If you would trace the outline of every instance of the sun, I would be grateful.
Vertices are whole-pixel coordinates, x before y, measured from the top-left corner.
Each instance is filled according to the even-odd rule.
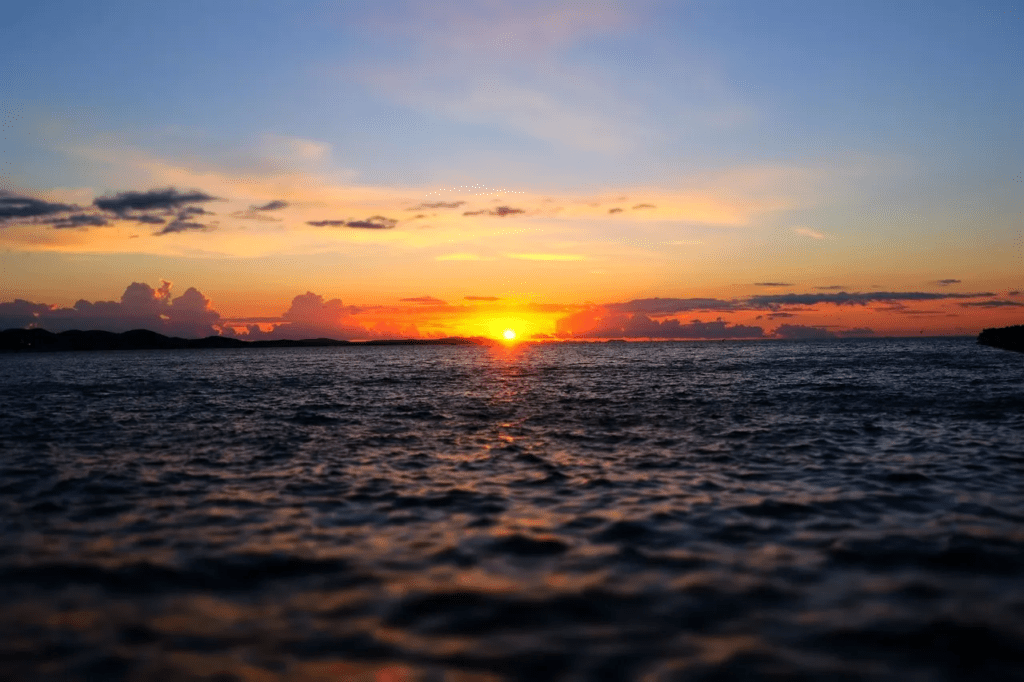
[[[511,329],[506,329],[503,333],[503,338],[508,341],[513,341],[516,337],[516,332]]]

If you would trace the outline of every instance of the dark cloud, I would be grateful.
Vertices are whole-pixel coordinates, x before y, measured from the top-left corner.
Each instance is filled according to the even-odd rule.
[[[822,327],[799,325],[782,324],[773,331],[773,335],[779,338],[788,339],[827,339],[836,338],[836,334]]]
[[[991,300],[987,301],[961,303],[960,306],[965,307],[979,307],[988,308],[1011,307],[1024,307],[1024,303],[1005,300]]]
[[[347,221],[345,220],[331,220],[307,221],[307,224],[318,227],[346,227],[360,229],[391,229],[397,224],[397,220],[377,215],[364,220]]]
[[[605,321],[609,324],[573,336],[584,338],[651,338],[674,339],[714,339],[737,338],[761,338],[764,334],[764,329],[758,326],[732,325],[720,319],[710,322],[695,320],[685,324],[673,318],[661,321],[654,320],[641,313],[630,316],[617,316]]]
[[[213,201],[217,198],[197,190],[181,192],[172,187],[162,189],[156,189],[143,192],[128,191],[119,193],[111,197],[103,197],[95,199],[92,203],[99,209],[123,215],[138,211],[172,211],[189,204]]]
[[[262,205],[251,205],[249,209],[251,211],[259,211],[263,212],[280,210],[289,206],[288,202],[281,200],[274,200]]]
[[[491,302],[500,300],[500,297],[488,296],[465,296],[464,299],[471,301],[487,301]]]
[[[753,308],[770,309],[785,305],[812,305],[826,303],[838,305],[865,305],[870,302],[899,301],[910,301],[975,298],[993,296],[993,293],[963,293],[901,292],[884,292],[854,293],[841,292],[833,294],[797,294],[759,295],[748,298],[746,302]]]
[[[768,287],[788,287],[793,285],[789,283],[777,282],[756,282],[753,286]]]
[[[611,214],[619,213],[623,212],[623,209],[621,208],[616,207],[616,208],[609,209],[608,213]]]
[[[186,206],[179,211],[177,215],[179,220],[184,220],[196,215],[213,215],[215,214],[199,206]]]
[[[764,334],[763,328],[758,326],[731,325],[720,318],[712,322],[692,321],[685,324],[676,319],[654,320],[642,313],[630,315],[612,311],[602,306],[593,306],[559,319],[556,323],[557,336],[561,338],[639,338],[690,339],[761,338]]]
[[[830,291],[840,291],[849,287],[842,285],[830,285],[828,286],[813,287],[817,290]]]
[[[423,203],[408,209],[409,211],[431,209],[452,209],[460,207],[467,202],[462,201],[457,201],[453,202],[439,202]]]
[[[351,221],[347,223],[347,227],[361,229],[389,229],[394,228],[398,221],[397,220],[377,215],[364,220]]]
[[[231,214],[231,217],[240,219],[264,221],[265,222],[280,222],[281,218],[276,218],[265,214],[283,209],[289,206],[288,202],[281,200],[274,200],[262,205],[250,205],[248,209],[244,211],[237,211]]]
[[[192,231],[203,231],[209,229],[207,225],[179,218],[167,224],[164,228],[152,234],[156,236]]]
[[[22,299],[17,299],[12,302],[0,302],[0,330],[12,328],[23,328],[31,325],[38,326],[38,319],[50,311],[52,306],[44,304],[30,302]]]
[[[796,315],[786,312],[778,311],[776,312],[768,313],[766,317],[770,319],[796,317]],[[759,318],[762,316],[758,316]]]
[[[421,297],[401,298],[400,301],[404,302],[422,304],[438,304],[443,305],[447,302],[430,296],[423,296]]]
[[[0,328],[35,326],[57,333],[73,329],[88,330],[99,329],[115,332],[122,332],[134,329],[147,329],[172,336],[196,338],[217,334],[219,330],[220,316],[205,296],[194,288],[189,288],[182,296],[175,298],[171,295],[171,284],[165,281],[158,290],[146,284],[135,282],[128,286],[119,301],[103,301],[91,302],[81,299],[70,308],[58,308],[19,300],[12,303],[0,303]]]
[[[1007,291],[1007,296],[1020,296],[1021,292],[1017,290]]]
[[[605,306],[611,310],[628,313],[663,314],[673,314],[683,312],[703,310],[736,310],[737,304],[733,302],[710,298],[649,298],[647,299],[638,299],[623,303],[615,303]]]
[[[942,286],[946,286],[954,284],[960,284],[962,280],[956,279],[940,279],[934,283]]]
[[[59,213],[77,210],[78,206],[58,203],[53,203],[29,197],[19,196],[0,190],[0,223],[13,219],[42,217],[54,215]]]
[[[132,219],[140,223],[151,224],[163,224],[167,222],[165,218],[153,215],[149,215],[143,214],[144,215],[133,216]]]
[[[308,225],[319,227],[343,227],[347,225],[347,220],[321,220],[319,221],[307,221]]]
[[[632,207],[634,209],[632,210],[645,209],[653,209],[657,207],[655,206],[650,204],[642,203],[643,204],[638,204]]]
[[[87,227],[100,227],[109,225],[109,221],[99,215],[91,214],[73,214],[62,218],[47,220],[56,229]]]
[[[521,214],[526,212],[522,209],[505,206],[499,206],[492,210],[483,209],[476,211],[472,211],[464,212],[463,215],[465,216],[488,215],[502,217],[510,215]]]

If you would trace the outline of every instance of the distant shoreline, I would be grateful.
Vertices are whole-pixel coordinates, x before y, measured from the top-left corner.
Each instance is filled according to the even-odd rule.
[[[468,346],[499,347],[507,345],[500,341],[483,337],[450,337],[435,339],[384,339],[356,341],[321,338],[293,340],[289,339],[248,341],[228,336],[210,336],[198,339],[172,337],[148,330],[140,329],[119,333],[97,330],[86,331],[72,330],[56,333],[41,329],[11,328],[0,332],[0,353],[25,353],[83,351],[254,348],[358,347],[367,346]],[[878,340],[890,338],[912,339],[933,338],[974,338],[969,335],[958,336],[924,337],[917,336],[895,337],[854,337],[842,339],[783,339],[771,338],[749,339],[591,339],[583,338],[561,339],[535,339],[521,340],[517,344],[608,344],[641,343],[650,341],[667,343],[696,341],[703,342],[735,342],[758,341],[766,342]],[[977,337],[978,343],[1013,350],[1024,350],[1024,344],[1002,346],[982,340],[991,338],[991,332],[1001,332],[1005,330],[986,329]],[[1006,328],[1024,330],[1023,326]]]
[[[344,346],[487,346],[497,342],[480,337],[471,338],[455,337],[436,339],[392,339],[353,341],[324,338],[296,340],[267,340],[247,341],[231,337],[213,336],[197,339],[188,339],[167,336],[147,330],[141,329],[118,333],[97,330],[89,331],[73,330],[55,333],[40,329],[21,329],[15,328],[0,332],[0,352],[51,352],[74,351],[247,348],[337,347]]]
[[[1024,352],[1024,325],[1016,325],[1008,327],[984,329],[978,336],[978,343],[981,344],[1005,350],[1020,352]]]

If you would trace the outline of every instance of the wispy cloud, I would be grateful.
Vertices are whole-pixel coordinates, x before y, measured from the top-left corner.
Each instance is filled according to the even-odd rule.
[[[1002,300],[988,300],[990,301],[968,302],[958,304],[964,307],[1000,308],[1005,307],[1024,307],[1024,303],[1014,301]]]
[[[807,227],[793,227],[793,232],[799,235],[818,240],[823,240],[827,238],[825,234]]]
[[[423,296],[419,297],[400,298],[399,301],[401,302],[431,305],[444,305],[447,303],[440,299],[435,298],[431,296]]]

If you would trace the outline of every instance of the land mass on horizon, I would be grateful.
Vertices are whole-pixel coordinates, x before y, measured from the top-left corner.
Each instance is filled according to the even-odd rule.
[[[0,332],[0,352],[48,352],[104,350],[145,350],[223,348],[268,348],[356,346],[429,345],[491,345],[493,341],[480,337],[450,337],[435,339],[382,339],[363,341],[354,341],[323,338],[292,340],[264,340],[250,341],[222,336],[212,336],[196,339],[189,339],[168,336],[144,329],[138,329],[120,333],[97,330],[86,331],[72,330],[56,333],[37,328],[29,329],[13,328]]]

